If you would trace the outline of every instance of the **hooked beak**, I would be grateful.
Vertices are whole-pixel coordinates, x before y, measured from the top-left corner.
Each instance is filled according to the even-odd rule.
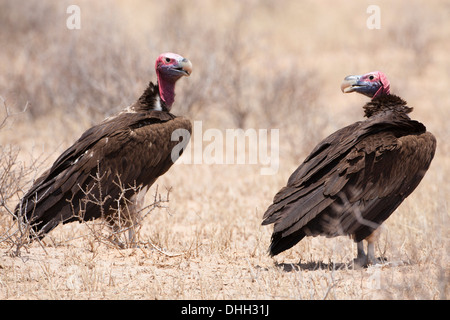
[[[357,88],[361,86],[360,80],[361,76],[359,75],[352,75],[345,77],[345,78],[341,85],[341,89],[343,93],[349,93],[357,90]]]
[[[172,69],[174,70],[180,73],[181,73],[182,76],[190,76],[190,75],[192,72],[192,64],[188,59],[184,58],[182,60],[178,61],[178,64]]]
[[[341,85],[341,89],[343,93],[347,93],[356,92],[367,96],[371,98],[374,97],[382,85],[382,84],[376,81],[365,81],[362,75],[350,75],[345,78]]]

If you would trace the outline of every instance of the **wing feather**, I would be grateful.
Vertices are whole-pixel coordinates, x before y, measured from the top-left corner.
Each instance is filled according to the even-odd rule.
[[[28,218],[38,224],[37,229],[45,234],[61,222],[67,222],[79,219],[73,216],[82,210],[83,220],[88,220],[100,217],[102,212],[107,212],[112,207],[117,205],[118,199],[125,189],[125,197],[129,197],[139,189],[152,184],[158,177],[166,172],[172,166],[171,151],[178,141],[171,141],[172,132],[177,129],[184,129],[191,133],[191,122],[184,118],[174,116],[166,112],[151,111],[143,113],[123,113],[88,130],[56,160],[52,167],[43,174],[35,183],[17,207],[16,212],[21,208]],[[99,202],[102,202],[103,209],[99,209]],[[22,203],[27,203],[27,209]]]

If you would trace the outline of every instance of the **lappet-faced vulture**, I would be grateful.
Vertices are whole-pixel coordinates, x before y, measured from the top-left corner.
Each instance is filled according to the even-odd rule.
[[[164,174],[181,154],[184,148],[179,148],[180,152],[174,154],[172,150],[180,143],[187,145],[191,131],[191,122],[184,118],[175,116],[170,112],[175,96],[175,84],[179,78],[191,75],[192,65],[188,59],[173,53],[164,53],[157,58],[155,66],[157,78],[157,84],[150,83],[139,99],[133,104],[114,116],[110,117],[83,133],[75,143],[60,155],[50,168],[39,177],[18,204],[15,210],[16,217],[31,226],[30,238],[43,237],[58,225],[74,221],[85,221],[104,217],[115,229],[119,224],[129,227],[131,242],[135,237],[133,225],[139,221],[139,212],[145,193],[158,177]],[[172,133],[178,129],[185,130],[188,134],[183,136],[185,141],[172,141]]]
[[[436,147],[436,139],[419,121],[411,120],[408,115],[412,110],[403,99],[390,93],[390,83],[382,72],[376,71],[359,76],[347,76],[341,86],[343,93],[357,92],[372,98],[363,108],[367,119],[347,126],[330,135],[317,145],[299,167],[293,172],[286,185],[275,196],[273,202],[263,216],[263,225],[274,224],[270,248],[270,255],[274,256],[292,247],[306,236],[322,235],[328,237],[351,235],[357,243],[357,257],[355,261],[359,266],[377,263],[374,252],[375,231],[414,190],[423,178],[433,158]],[[364,238],[369,242],[366,255],[363,245]]]

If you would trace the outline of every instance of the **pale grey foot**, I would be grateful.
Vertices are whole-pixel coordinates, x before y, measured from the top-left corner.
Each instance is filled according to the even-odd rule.
[[[367,263],[368,257],[365,252],[364,249],[363,241],[359,241],[361,242],[357,242],[357,255],[356,259],[353,260],[353,263],[358,267],[363,267],[367,266]]]
[[[367,252],[367,254],[365,253],[364,248],[363,241],[361,241],[357,243],[357,255],[356,259],[353,260],[354,264],[359,267],[367,267],[370,265],[375,265],[383,261],[380,260],[382,259],[377,259],[375,256],[375,249],[374,242],[370,241],[368,241]]]
[[[367,258],[366,265],[375,265],[379,262],[377,258],[375,258],[375,255],[374,242],[368,242],[367,254]]]

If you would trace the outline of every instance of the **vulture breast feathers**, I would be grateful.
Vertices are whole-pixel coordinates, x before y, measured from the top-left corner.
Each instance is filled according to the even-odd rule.
[[[190,139],[184,139],[191,134],[191,122],[187,119],[175,116],[169,112],[171,105],[166,104],[160,93],[161,82],[154,86],[152,82],[137,102],[118,114],[87,130],[75,143],[59,156],[50,169],[38,178],[16,208],[16,214],[27,219],[41,238],[61,222],[65,223],[73,221],[88,220],[110,216],[120,208],[124,208],[130,205],[137,193],[144,192],[153,184],[158,177],[166,172],[181,154]],[[180,129],[190,134],[173,141],[173,132]],[[171,153],[178,144],[180,153]],[[177,60],[187,63],[187,59],[181,57]],[[161,55],[166,63],[166,56]],[[179,68],[177,63],[172,63]]]
[[[410,119],[406,113],[411,110],[401,98],[393,95],[380,95],[366,105],[365,109],[372,112],[367,120],[354,123],[337,131],[319,143],[299,167],[293,172],[286,185],[275,196],[273,202],[264,214],[263,224],[274,224],[274,228],[270,250],[271,255],[275,255],[293,246],[305,236],[323,235],[329,237],[344,235],[353,235],[356,242],[361,241],[370,235],[400,204],[419,184],[430,164],[436,148],[436,141],[433,135],[427,132],[425,126],[419,122]]]

